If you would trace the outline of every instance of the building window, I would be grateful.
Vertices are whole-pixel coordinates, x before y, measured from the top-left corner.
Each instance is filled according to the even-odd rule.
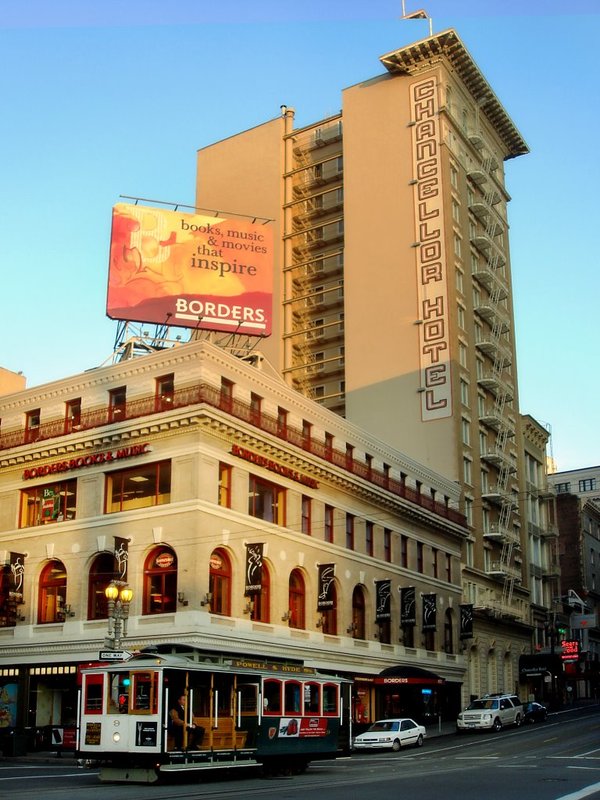
[[[387,562],[392,562],[392,557],[391,530],[384,527],[383,536],[384,560]]]
[[[251,423],[257,426],[260,426],[261,422],[262,397],[254,393],[251,393],[250,398],[250,405]]]
[[[471,540],[465,540],[465,562],[468,567],[473,567],[474,563],[474,542]]]
[[[33,527],[75,518],[76,506],[77,481],[73,480],[33,487],[21,491],[21,506],[19,527]]]
[[[334,539],[334,508],[329,505],[325,505],[324,510],[324,541],[329,543],[333,543]]]
[[[453,198],[451,202],[452,212],[452,218],[455,222],[460,223],[460,206],[458,202]]]
[[[277,412],[277,435],[280,437],[285,439],[287,436],[287,429],[288,411],[282,407],[278,407]]]
[[[160,461],[106,474],[106,513],[110,513],[131,510],[165,504],[170,502],[171,483],[171,461]]]
[[[385,463],[383,465],[383,488],[389,488],[390,476],[391,468],[389,464]]]
[[[289,584],[289,611],[290,615],[289,622],[289,627],[300,629],[305,629],[305,585],[304,578],[299,569],[295,569],[290,573]]]
[[[226,508],[231,508],[231,490],[232,468],[229,464],[221,462],[219,464],[218,502],[219,505]]]
[[[307,535],[311,535],[312,517],[312,499],[304,494],[301,500],[301,532]]]
[[[251,616],[251,620],[266,623],[270,622],[270,572],[268,567],[263,559],[261,578],[261,591],[252,595],[251,599],[253,603]]]
[[[79,430],[81,427],[81,398],[77,398],[66,402],[65,407],[65,427],[64,432],[67,434],[75,430]]]
[[[302,425],[302,445],[304,449],[310,450],[311,444],[312,424],[306,420],[303,420]]]
[[[354,549],[354,524],[355,520],[354,515],[347,513],[346,516],[346,548],[352,550]]]
[[[402,640],[404,647],[414,648],[414,625],[405,625],[402,628],[403,636]]]
[[[555,488],[557,494],[566,493],[570,493],[571,489],[571,487],[570,482],[564,482],[562,483],[557,483]]]
[[[372,521],[366,521],[365,526],[365,544],[366,554],[371,557],[373,556],[374,552],[374,543],[373,539],[374,531],[374,525]]]
[[[466,519],[468,524],[472,526],[473,524],[473,504],[474,506],[473,498],[469,497],[465,497],[464,506],[464,511]]]
[[[221,379],[220,404],[220,408],[228,413],[232,413],[233,403],[233,389],[234,385],[232,381],[231,381],[223,377]]]
[[[88,613],[87,618],[91,620],[100,619],[106,619],[108,615],[107,606],[107,599],[105,593],[105,589],[115,577],[115,556],[111,553],[105,552],[98,555],[93,561],[89,571],[88,588]]]
[[[422,574],[424,570],[424,548],[423,543],[417,541],[417,571]]]
[[[446,580],[448,583],[452,583],[452,558],[450,554],[446,554]]]
[[[331,597],[333,601],[333,606],[321,613],[322,625],[322,633],[329,635],[338,635],[337,618],[337,613],[338,595],[335,581],[330,588]]]
[[[117,422],[126,418],[126,387],[123,386],[109,391],[109,408],[108,412],[109,422]]]
[[[472,485],[472,460],[464,456],[463,461],[463,477],[464,483],[469,484],[467,485]]]
[[[437,548],[432,548],[431,553],[431,557],[432,575],[436,580],[438,577],[438,552]]]
[[[457,235],[455,233],[454,238],[454,252],[457,257],[460,258],[462,254],[462,243],[461,238]]]
[[[400,565],[404,568],[408,568],[408,537],[402,534],[400,538],[400,546],[401,550],[400,559]]]
[[[423,632],[423,641],[425,650],[433,652],[435,649],[435,631],[430,630]]]
[[[445,613],[444,622],[444,652],[451,655],[454,651],[453,620],[451,609],[447,609]]]
[[[220,615],[229,616],[231,612],[231,584],[232,580],[231,563],[228,555],[225,550],[221,548],[217,548],[212,553],[210,557],[209,592],[211,593],[210,608],[211,613]]]
[[[365,639],[366,634],[365,621],[366,616],[365,609],[365,598],[363,588],[358,585],[354,587],[352,598],[352,625],[351,632],[354,639]]]
[[[460,381],[460,391],[461,403],[468,408],[470,403],[469,398],[469,386],[468,382],[467,382],[462,379]]]
[[[264,480],[251,474],[249,484],[249,494],[248,513],[252,516],[259,518],[265,521],[281,525],[285,525],[285,500],[286,494],[285,489],[273,483]]]
[[[58,560],[53,560],[44,567],[40,575],[39,588],[38,624],[63,622],[65,618],[64,606],[66,602],[67,582],[66,570],[62,562]]]
[[[378,629],[378,637],[380,642],[384,644],[391,644],[391,621],[388,619],[377,621]]]
[[[462,440],[463,444],[470,446],[470,422],[468,419],[462,418],[461,422]]]
[[[331,461],[333,453],[333,442],[334,438],[331,433],[325,432],[325,458]]]
[[[457,323],[459,328],[464,331],[466,329],[465,316],[465,310],[463,306],[459,304],[457,307]]]
[[[347,443],[346,446],[345,461],[346,469],[351,470],[353,469],[354,455],[354,447],[350,444]]]
[[[156,378],[156,383],[155,392],[156,390],[155,402],[156,410],[159,411],[167,410],[173,407],[174,395],[174,375],[173,373]]]
[[[34,442],[38,439],[41,420],[41,413],[39,408],[26,413],[25,426],[25,442],[28,443]]]
[[[177,558],[175,553],[169,546],[160,546],[153,549],[146,558],[144,568],[143,615],[149,615],[175,612],[177,601]]]
[[[590,478],[586,479],[579,480],[579,491],[582,492],[594,491],[596,488],[596,478]]]

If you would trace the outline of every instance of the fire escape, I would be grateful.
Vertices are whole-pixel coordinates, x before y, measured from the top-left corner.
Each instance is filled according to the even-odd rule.
[[[487,574],[503,580],[502,597],[499,610],[501,614],[514,615],[511,608],[514,586],[521,581],[521,568],[515,561],[515,554],[520,550],[520,539],[513,526],[513,513],[517,507],[516,498],[511,486],[513,477],[517,470],[516,459],[511,455],[509,445],[515,434],[515,423],[509,414],[509,408],[514,392],[507,369],[513,360],[507,335],[510,331],[509,314],[502,302],[508,297],[508,287],[502,274],[506,259],[502,247],[496,238],[505,232],[505,222],[495,208],[502,197],[491,175],[498,165],[493,157],[482,155],[480,164],[469,170],[468,175],[477,188],[470,196],[469,208],[479,224],[473,226],[470,239],[480,256],[472,274],[483,290],[475,294],[474,311],[487,324],[475,327],[478,333],[477,348],[487,357],[482,372],[478,377],[478,384],[486,390],[485,402],[480,410],[480,421],[494,433],[494,441],[481,455],[481,459],[496,469],[496,484],[484,488],[481,496],[496,507],[496,521],[483,533],[486,540],[495,542],[500,556],[491,558],[487,566]],[[483,138],[477,134],[470,138],[477,148],[483,149]]]
[[[343,203],[341,145],[341,120],[334,120],[319,127],[295,133],[292,168],[287,173],[292,189],[287,203],[289,224],[286,232],[288,257],[285,266],[288,290],[284,302],[287,308],[285,335],[289,343],[284,371],[289,381],[297,390],[337,411],[343,408],[343,398],[338,394],[326,395],[325,384],[343,376],[343,360],[339,347],[343,342]]]

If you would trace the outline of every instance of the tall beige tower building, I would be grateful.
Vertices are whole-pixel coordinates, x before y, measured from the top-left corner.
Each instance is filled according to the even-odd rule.
[[[343,90],[341,113],[302,128],[294,128],[294,110],[282,105],[281,116],[198,151],[197,206],[270,217],[279,247],[274,273],[274,333],[258,347],[291,386],[456,482],[462,487],[462,506],[473,531],[463,553],[463,599],[474,604],[476,636],[469,643],[471,693],[514,689],[517,676],[506,673],[509,653],[525,652],[531,641],[526,530],[524,519],[525,480],[523,475],[507,213],[509,197],[504,180],[504,161],[528,152],[527,145],[455,31],[451,29],[381,56],[382,74]]]

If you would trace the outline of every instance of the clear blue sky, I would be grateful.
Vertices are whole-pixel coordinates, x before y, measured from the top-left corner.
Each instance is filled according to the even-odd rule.
[[[104,317],[111,207],[122,194],[193,205],[196,149],[277,116],[282,103],[295,107],[298,127],[340,110],[342,88],[383,72],[378,56],[428,34],[428,21],[401,21],[401,0],[220,0],[0,0],[0,153],[0,254],[2,313],[5,324],[0,365],[25,374],[31,387],[99,365],[111,357],[117,324]],[[598,183],[600,3],[587,0],[405,0],[408,12],[424,7],[433,20],[434,33],[454,26],[530,147],[531,153],[507,163],[507,186],[513,198],[509,208],[521,410],[552,426],[553,452],[560,470],[600,464],[600,369],[593,364],[600,292],[598,248],[595,243]]]

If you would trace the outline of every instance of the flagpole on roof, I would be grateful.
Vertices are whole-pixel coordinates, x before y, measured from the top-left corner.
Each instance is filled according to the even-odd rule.
[[[421,9],[417,11],[406,14],[405,1],[406,0],[402,0],[402,18],[406,20],[411,19],[427,19],[429,22],[429,35],[432,36],[433,34],[433,23],[432,19],[425,10]]]

